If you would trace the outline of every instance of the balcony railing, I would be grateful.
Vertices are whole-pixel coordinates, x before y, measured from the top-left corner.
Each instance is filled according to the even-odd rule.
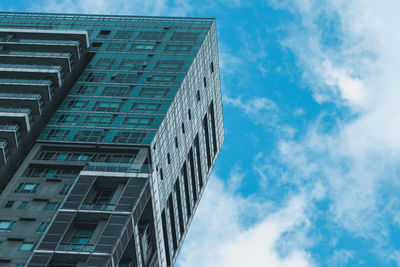
[[[94,171],[115,172],[120,172],[141,173],[150,173],[152,170],[152,165],[150,164],[142,164],[139,166],[135,166],[134,164],[126,163],[118,163],[104,162],[106,163],[100,162],[89,162],[87,166],[86,166],[84,170],[87,171]]]
[[[116,205],[112,204],[105,204],[87,203],[83,203],[80,207],[80,209],[87,210],[99,210],[108,211],[112,211],[114,210]]]
[[[67,243],[66,243],[65,244],[61,244],[59,245],[57,250],[66,251],[72,251],[85,252],[89,252],[93,251],[94,247],[94,245],[88,244]]]

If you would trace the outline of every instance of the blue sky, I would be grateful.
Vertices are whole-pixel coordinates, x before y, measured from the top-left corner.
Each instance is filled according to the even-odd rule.
[[[2,11],[28,11],[213,17],[217,19],[226,136],[225,143],[184,245],[177,265],[181,267],[304,266],[400,266],[400,190],[400,125],[398,121],[400,113],[400,74],[400,36],[395,30],[400,24],[398,13],[400,2],[389,0],[328,0],[324,1],[300,0],[222,0],[186,1],[182,0],[112,1],[100,0],[18,1],[2,0],[0,6]]]

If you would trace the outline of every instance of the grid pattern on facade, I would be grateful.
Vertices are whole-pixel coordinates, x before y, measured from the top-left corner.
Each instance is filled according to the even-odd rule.
[[[0,225],[5,233],[18,236],[23,228],[31,230],[30,240],[20,241],[19,247],[27,248],[31,245],[31,253],[26,248],[24,256],[4,260],[30,267],[64,264],[67,256],[71,265],[104,266],[168,267],[173,266],[202,194],[224,137],[222,117],[215,20],[143,17],[66,15],[54,14],[0,13],[0,26],[19,28],[75,30],[84,29],[89,33],[91,60],[44,130],[19,170],[0,198],[2,205],[18,214],[10,220],[0,217]],[[43,215],[39,219],[29,211],[33,210]],[[0,259],[5,256],[0,248]],[[4,241],[0,232],[0,242]]]

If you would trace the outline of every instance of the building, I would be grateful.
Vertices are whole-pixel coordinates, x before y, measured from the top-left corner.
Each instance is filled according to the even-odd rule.
[[[215,19],[21,13],[0,13],[0,266],[44,266],[152,266],[173,266],[224,139]]]

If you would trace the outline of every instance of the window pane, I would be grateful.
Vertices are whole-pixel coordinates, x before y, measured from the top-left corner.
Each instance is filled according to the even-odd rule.
[[[19,209],[25,209],[29,202],[25,201],[21,202],[21,203],[19,207]]]
[[[19,250],[24,251],[32,251],[35,245],[35,243],[31,243],[25,242],[20,246]]]

